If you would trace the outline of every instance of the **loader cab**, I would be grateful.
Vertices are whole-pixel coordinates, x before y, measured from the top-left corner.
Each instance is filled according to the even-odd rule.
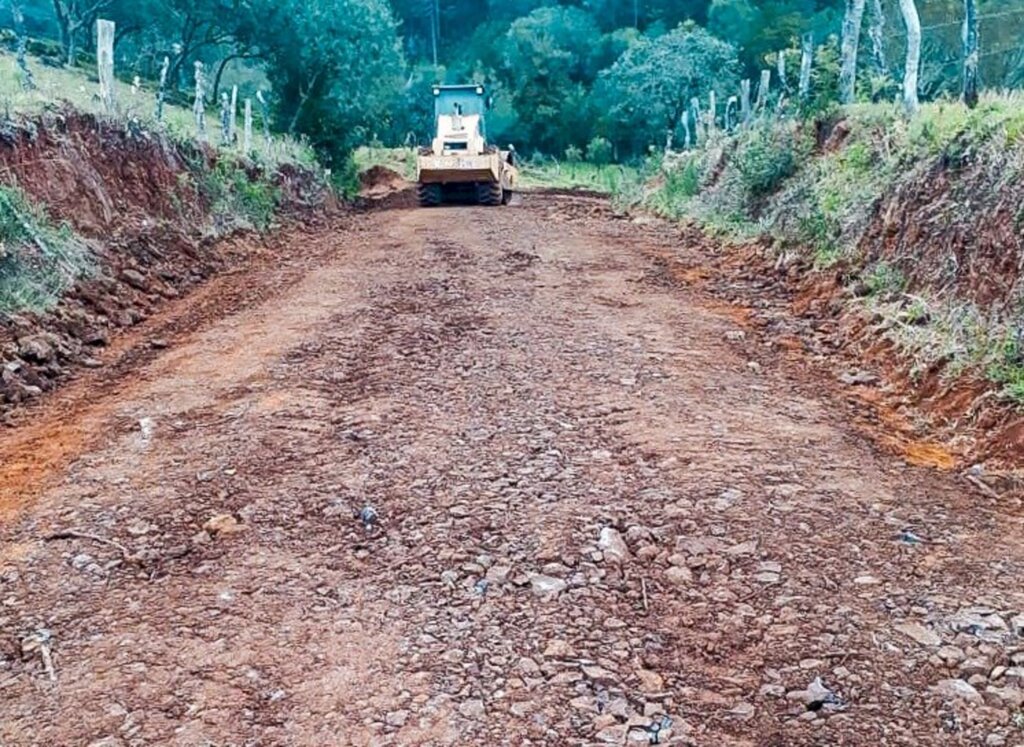
[[[483,85],[435,85],[433,89],[435,122],[435,133],[439,120],[442,115],[450,116],[455,115],[462,117],[475,115],[479,117],[481,135],[486,136],[485,123],[485,113],[490,108],[491,100]]]

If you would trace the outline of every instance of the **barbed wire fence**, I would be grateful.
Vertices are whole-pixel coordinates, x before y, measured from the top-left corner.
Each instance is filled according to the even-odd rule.
[[[736,94],[726,97],[723,106],[718,106],[716,93],[711,93],[705,110],[698,99],[694,99],[682,122],[685,149],[700,145],[717,132],[729,134],[749,127],[755,122],[771,116],[781,117],[793,112],[813,96],[813,77],[818,49],[813,33],[801,36],[799,50],[785,49],[775,54],[775,70],[763,68],[756,90],[751,79],[742,79]],[[908,77],[914,94],[911,101],[903,100],[909,114],[917,108],[917,97],[926,85],[920,79],[922,71],[946,68],[955,65],[961,68],[961,98],[972,108],[977,102],[977,95],[969,90],[972,84],[969,66],[974,66],[973,85],[977,85],[977,65],[980,60],[1013,55],[1019,58],[1014,66],[1021,69],[1019,83],[1024,83],[1024,44],[1004,44],[991,49],[980,49],[976,29],[973,40],[965,30],[968,17],[921,26],[915,32],[924,46],[928,44],[924,34],[947,29],[960,29],[962,46],[958,53],[937,58],[933,49],[907,64],[903,83],[906,90]],[[973,27],[1009,18],[1020,18],[1024,29],[1024,7],[976,15],[971,19]],[[907,42],[908,30],[903,28],[885,32],[880,40],[872,39],[872,56],[879,57],[879,41],[901,41],[907,55],[914,54]],[[796,54],[800,57],[799,74],[795,88],[788,78],[788,59]],[[854,78],[847,84],[852,90],[859,70],[859,60],[845,61]],[[860,37],[862,20],[858,19],[854,25],[847,24],[845,30]],[[839,52],[858,54],[858,44],[841,44]],[[973,5],[973,0],[964,0],[967,13]],[[752,89],[757,91],[756,99],[751,103]],[[891,71],[886,65],[884,73],[891,76]],[[768,106],[774,96],[775,106]]]

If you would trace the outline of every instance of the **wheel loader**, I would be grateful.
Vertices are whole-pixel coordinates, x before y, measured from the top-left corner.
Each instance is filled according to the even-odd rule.
[[[417,193],[421,206],[435,206],[449,202],[466,202],[487,205],[507,205],[516,187],[518,178],[514,148],[504,152],[486,141],[485,114],[492,104],[483,85],[435,85],[432,90],[435,104],[435,134],[430,147],[420,149],[417,164]]]

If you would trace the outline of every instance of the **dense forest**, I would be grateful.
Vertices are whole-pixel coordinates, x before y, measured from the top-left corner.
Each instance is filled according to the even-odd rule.
[[[736,92],[738,81],[768,67],[776,71],[780,52],[796,75],[802,35],[813,32],[817,52],[814,77],[819,101],[832,99],[839,76],[839,36],[846,4],[843,0],[374,0],[7,0],[0,22],[12,27],[18,9],[28,35],[54,41],[55,55],[74,60],[90,55],[95,18],[110,18],[117,23],[116,54],[120,76],[157,80],[166,57],[170,83],[185,98],[193,85],[195,61],[203,61],[214,101],[223,85],[238,84],[247,96],[264,90],[280,129],[307,136],[330,164],[342,163],[353,145],[364,142],[405,143],[424,140],[430,131],[430,82],[487,82],[496,103],[489,125],[491,138],[514,143],[522,152],[597,159],[632,159],[666,138],[693,96],[703,99],[714,89],[722,99]],[[867,0],[857,96],[874,100],[896,97],[905,41],[903,21],[896,0]],[[921,91],[926,99],[955,93],[960,83],[962,0],[930,0],[919,3],[924,34]],[[1024,10],[1018,0],[981,0],[982,84],[994,87],[1015,87],[1024,83]]]

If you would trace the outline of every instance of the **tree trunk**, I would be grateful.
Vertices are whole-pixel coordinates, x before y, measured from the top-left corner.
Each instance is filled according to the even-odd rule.
[[[807,33],[802,38],[801,70],[799,84],[799,96],[802,100],[806,100],[810,92],[810,84],[813,61],[814,47],[814,38],[812,33]]]
[[[907,46],[903,86],[903,103],[908,115],[916,112],[919,106],[918,93],[918,85],[921,50],[921,26],[915,0],[900,0],[900,6],[907,32]]]
[[[976,0],[964,0],[965,14],[962,34],[964,55],[963,88],[963,99],[967,106],[972,109],[978,105],[978,95],[979,31],[979,21]]]
[[[843,24],[841,52],[840,91],[840,97],[841,103],[846,104],[852,103],[855,98],[857,60],[860,35],[865,4],[865,0],[846,0],[846,7]]]

